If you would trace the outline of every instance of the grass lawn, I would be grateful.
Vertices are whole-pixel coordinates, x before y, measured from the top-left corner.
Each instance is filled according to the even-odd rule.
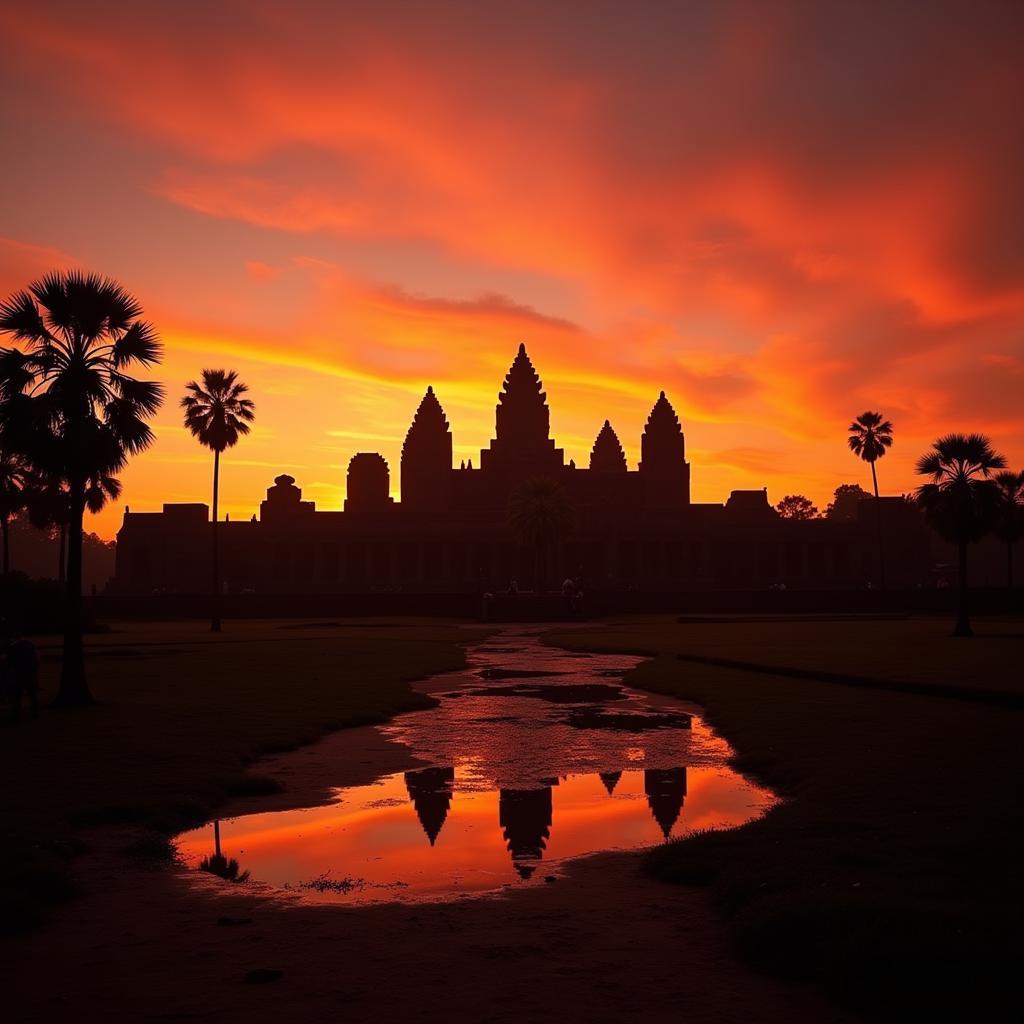
[[[39,719],[0,725],[0,770],[5,781],[5,836],[0,851],[0,921],[9,929],[37,921],[48,905],[70,895],[73,858],[88,854],[88,826],[111,823],[139,825],[152,838],[135,852],[160,854],[170,833],[205,819],[228,796],[256,792],[268,781],[246,775],[246,766],[263,753],[300,746],[335,728],[381,721],[400,711],[429,706],[430,699],[411,690],[408,682],[424,675],[458,669],[464,664],[462,644],[480,633],[442,622],[384,620],[358,623],[228,622],[222,635],[210,634],[207,623],[124,624],[87,640],[89,677],[98,706],[82,711],[56,711],[47,706],[59,672],[59,646],[50,638],[40,639],[43,709]]]
[[[946,620],[681,624],[669,620],[633,619],[597,627],[565,628],[550,634],[551,642],[583,650],[644,652],[656,655],[626,678],[632,685],[696,701],[738,751],[737,765],[783,793],[787,801],[747,828],[668,844],[647,856],[648,867],[659,879],[709,886],[734,925],[738,944],[751,963],[775,973],[817,980],[837,998],[882,1019],[1018,1020],[1022,833],[1021,769],[1024,765],[1021,712],[974,702],[875,690],[680,660],[680,655],[718,656],[754,663],[857,673],[878,678],[1002,689],[1020,688],[1024,630],[1020,623],[978,621],[976,638],[952,640]]]
[[[1024,652],[1024,621],[1015,618],[977,619],[975,643],[951,636],[952,621],[947,617],[872,619],[868,618],[787,620],[767,618],[733,621],[677,621],[672,617],[619,619],[608,628],[646,653],[664,652],[660,642],[665,633],[659,627],[671,625],[672,653],[695,659],[704,658],[747,663],[767,668],[838,674],[923,687],[942,687],[968,696],[970,691],[1002,693],[1024,698],[1024,671],[1013,671]],[[653,646],[643,647],[649,635]]]

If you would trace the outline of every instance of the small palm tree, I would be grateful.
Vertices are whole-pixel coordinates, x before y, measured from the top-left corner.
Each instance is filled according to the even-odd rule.
[[[225,880],[238,884],[248,882],[251,876],[248,870],[243,871],[237,859],[229,858],[222,854],[216,853],[203,858],[199,865],[199,870],[216,875]]]
[[[995,526],[995,531],[998,537],[1005,542],[1007,549],[1007,586],[1010,591],[1014,588],[1013,567],[1013,551],[1014,545],[1024,531],[1024,470],[1018,473],[1010,470],[1004,470],[995,475],[995,481],[1001,492],[1002,503]]]
[[[993,450],[990,440],[981,434],[948,434],[935,441],[931,450],[918,460],[915,472],[932,480],[917,489],[918,500],[932,526],[949,542],[957,545],[959,558],[958,603],[954,636],[971,636],[968,601],[967,546],[985,535],[996,523],[1001,503],[1001,491],[991,474],[1005,466],[1005,459]]]
[[[212,507],[212,591],[211,630],[218,633],[221,629],[220,608],[220,592],[221,588],[219,564],[218,531],[219,467],[221,453],[236,444],[241,436],[250,433],[249,425],[254,419],[254,403],[245,397],[248,387],[238,380],[236,371],[214,370],[202,370],[202,386],[194,380],[185,385],[189,393],[180,400],[185,413],[185,425],[200,442],[214,452],[213,498]]]
[[[3,575],[10,573],[9,533],[10,520],[26,507],[33,482],[33,473],[30,465],[25,457],[15,452],[0,449],[0,531],[2,531],[2,563]]]
[[[60,583],[64,583],[66,574],[66,551],[67,527],[70,514],[70,504],[66,483],[58,477],[49,475],[40,475],[28,496],[27,503],[28,518],[32,525],[52,536],[55,530],[58,536],[58,555],[57,578]]]
[[[56,531],[59,539],[57,577],[58,581],[64,583],[66,574],[67,527],[70,516],[70,496],[67,482],[54,475],[43,476],[39,475],[27,495],[26,506],[29,520],[34,527],[47,531],[52,537],[52,531]],[[119,499],[122,488],[119,480],[108,474],[95,474],[86,485],[85,504],[87,511],[94,514],[100,512],[109,502]]]
[[[878,548],[879,582],[881,588],[885,588],[885,568],[881,509],[876,468],[876,461],[884,456],[893,443],[893,427],[890,421],[884,420],[881,413],[867,411],[859,415],[851,424],[849,428],[848,444],[853,453],[870,464],[875,500],[877,540]]]
[[[83,521],[91,481],[115,474],[132,455],[149,448],[154,436],[146,420],[159,408],[164,394],[161,385],[129,375],[136,366],[151,367],[160,357],[160,343],[152,327],[142,320],[140,304],[117,283],[93,274],[70,271],[51,273],[0,305],[0,330],[12,336],[16,346],[0,349],[0,442],[27,457],[36,471],[67,481],[69,505],[65,632],[58,702],[69,706],[93,703],[86,679],[82,627],[82,567]]]
[[[556,482],[546,478],[537,478],[524,483],[511,497],[509,507],[509,524],[513,532],[520,541],[533,549],[535,560],[535,586],[538,593],[543,591],[543,556],[568,534],[573,524],[573,513],[564,491]]]

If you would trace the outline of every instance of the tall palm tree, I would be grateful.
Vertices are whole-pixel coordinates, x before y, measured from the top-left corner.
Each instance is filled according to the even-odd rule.
[[[0,531],[2,531],[2,568],[4,576],[10,572],[9,535],[10,519],[25,508],[32,488],[33,478],[31,467],[26,458],[18,453],[0,448]]]
[[[1013,569],[1013,547],[1024,531],[1024,470],[1018,473],[1011,470],[1004,470],[996,474],[995,481],[1001,492],[1002,503],[995,526],[995,532],[1007,546],[1007,589],[1012,590],[1014,586]]]
[[[568,534],[573,524],[573,512],[563,489],[553,480],[541,477],[527,481],[513,493],[510,500],[508,516],[511,529],[520,541],[533,549],[535,561],[535,588],[538,593],[543,592],[543,556]]]
[[[57,700],[67,706],[93,703],[86,678],[82,629],[82,557],[83,523],[90,481],[115,474],[133,455],[149,447],[155,437],[146,420],[159,408],[164,394],[160,384],[130,376],[137,366],[150,367],[159,360],[160,343],[151,325],[143,321],[140,303],[117,283],[94,274],[68,271],[51,273],[10,297],[0,307],[0,330],[14,337],[14,347],[0,349],[0,437],[5,445],[24,454],[38,471],[67,480],[69,505],[67,578],[63,660]]]
[[[1001,502],[1001,491],[991,474],[1005,466],[1005,459],[994,451],[988,438],[979,434],[948,434],[935,441],[931,450],[918,460],[916,471],[919,475],[931,477],[931,482],[921,485],[917,491],[918,500],[932,526],[949,542],[957,545],[959,558],[958,603],[954,636],[971,636],[968,601],[967,546],[985,535],[996,522]]]
[[[254,403],[245,397],[248,387],[238,380],[236,371],[208,370],[202,372],[202,385],[193,380],[186,385],[188,393],[180,400],[185,413],[185,425],[200,442],[214,452],[212,519],[212,587],[211,630],[218,633],[221,629],[220,606],[220,580],[218,538],[219,467],[221,453],[236,444],[241,436],[250,433],[249,425],[254,419]]]
[[[858,416],[849,427],[848,445],[853,453],[870,464],[871,468],[875,502],[879,573],[879,582],[881,589],[885,588],[885,567],[882,524],[882,518],[876,467],[877,460],[884,456],[893,443],[893,427],[891,422],[883,419],[881,413],[866,411]]]

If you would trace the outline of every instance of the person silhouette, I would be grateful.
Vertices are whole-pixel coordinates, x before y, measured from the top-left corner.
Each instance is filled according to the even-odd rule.
[[[20,721],[22,697],[27,695],[32,717],[38,718],[38,669],[39,661],[36,648],[32,641],[16,632],[15,637],[8,647],[6,653],[6,666],[12,701],[12,722]]]

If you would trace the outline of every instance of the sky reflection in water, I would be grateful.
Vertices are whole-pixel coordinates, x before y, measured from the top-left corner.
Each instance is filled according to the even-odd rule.
[[[306,899],[344,903],[447,898],[544,880],[566,859],[604,850],[640,848],[698,829],[736,826],[762,813],[775,798],[728,767],[729,746],[684,706],[622,687],[617,677],[642,659],[599,655],[583,658],[540,646],[533,629],[510,631],[469,651],[470,670],[437,678],[426,685],[440,700],[439,708],[400,716],[382,730],[407,746],[428,767],[384,777],[373,785],[338,789],[335,803],[323,807],[240,816],[220,822],[223,853],[238,859],[257,881],[298,892]],[[195,866],[215,849],[212,825],[180,835],[177,847],[186,864]]]

